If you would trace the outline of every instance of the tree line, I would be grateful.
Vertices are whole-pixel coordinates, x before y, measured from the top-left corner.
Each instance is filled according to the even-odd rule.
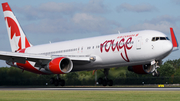
[[[169,60],[163,63],[158,70],[160,73],[160,77],[152,77],[152,75],[151,74],[143,75],[134,73],[127,70],[127,67],[113,68],[110,69],[108,78],[114,80],[114,85],[130,85],[149,84],[167,84],[180,83],[180,59],[175,59],[177,60]],[[1,67],[0,70],[0,86],[42,86],[48,84],[51,77],[56,77],[56,75],[44,75],[36,74],[26,71],[22,71],[21,69],[14,67]],[[93,71],[88,71],[74,72],[66,74],[61,74],[60,77],[65,80],[67,86],[68,85],[94,85],[96,84],[96,80],[100,77],[103,77],[103,70],[97,70],[96,73],[93,73]]]

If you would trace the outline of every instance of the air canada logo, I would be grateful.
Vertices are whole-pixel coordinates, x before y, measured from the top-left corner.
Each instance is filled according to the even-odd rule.
[[[15,51],[18,51],[22,49],[23,48],[29,47],[30,46],[29,42],[28,42],[26,37],[25,36],[25,41],[22,42],[25,42],[25,46],[23,47],[22,48],[21,38],[20,31],[17,24],[16,23],[12,18],[8,17],[5,18],[5,19],[7,22],[8,27],[10,30],[9,29],[10,33],[9,31],[10,35],[10,39],[13,40],[14,40],[15,44],[18,45],[18,49]]]
[[[16,23],[12,18],[8,17],[4,18],[7,20],[8,27],[12,29],[11,30],[10,34],[11,32],[10,36],[11,40],[15,34],[16,38],[18,36],[20,36],[20,32],[18,27]]]
[[[114,51],[118,51],[123,50],[120,54],[124,61],[125,60],[126,62],[130,62],[127,52],[127,51],[132,49],[133,45],[131,45],[135,42],[132,41],[132,37],[135,37],[139,35],[140,34],[132,34],[134,35],[122,36],[116,38],[121,40],[120,41],[116,41],[115,43],[115,39],[111,40],[107,40],[104,42],[100,44],[100,50],[102,54],[103,51],[108,52],[111,50],[114,52]]]

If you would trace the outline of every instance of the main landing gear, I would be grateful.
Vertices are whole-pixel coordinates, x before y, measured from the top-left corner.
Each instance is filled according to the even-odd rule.
[[[113,81],[112,80],[107,78],[107,77],[109,73],[109,69],[104,69],[103,74],[104,72],[105,77],[104,78],[100,78],[98,79],[98,83],[103,85],[104,86],[108,86],[106,85],[112,86],[113,85]]]
[[[60,80],[60,76],[61,75],[57,74],[57,78],[52,77],[50,80],[50,83],[55,85],[56,86],[60,86],[58,85],[63,86],[65,85],[65,80],[61,79]]]

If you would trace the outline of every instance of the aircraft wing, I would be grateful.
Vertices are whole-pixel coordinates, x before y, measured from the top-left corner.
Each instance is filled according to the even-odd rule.
[[[12,52],[0,51],[0,58],[1,60],[5,60],[9,62],[16,62],[25,64],[26,60],[36,62],[40,60],[43,61],[50,61],[52,59],[51,56],[39,55],[35,54],[23,53],[18,53]]]
[[[43,55],[39,54],[23,53],[8,52],[6,51],[0,51],[0,59],[2,60],[6,60],[8,62],[16,62],[25,64],[27,62],[25,61],[30,61],[42,64],[47,64],[53,59],[59,57],[66,57],[73,61],[73,63],[86,63],[90,62],[90,60],[89,55]]]

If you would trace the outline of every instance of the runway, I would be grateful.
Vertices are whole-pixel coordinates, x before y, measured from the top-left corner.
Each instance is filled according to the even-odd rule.
[[[82,91],[86,90],[91,91],[180,91],[180,88],[0,88],[0,90],[68,90],[66,91],[70,90],[68,91],[72,90],[71,91],[73,90],[78,91]]]

